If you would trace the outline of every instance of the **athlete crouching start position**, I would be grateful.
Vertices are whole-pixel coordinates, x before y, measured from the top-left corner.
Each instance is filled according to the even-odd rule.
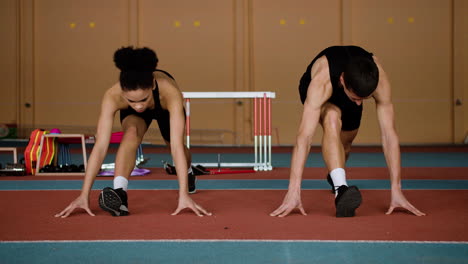
[[[358,132],[363,108],[362,101],[371,97],[375,100],[384,153],[389,170],[391,183],[391,201],[387,214],[391,214],[395,208],[402,207],[418,216],[426,215],[410,204],[401,190],[401,169],[399,141],[394,122],[394,111],[391,99],[391,88],[387,76],[375,56],[360,47],[354,46],[332,46],[319,53],[310,64],[300,81],[299,92],[301,100],[304,106],[300,125],[292,155],[289,188],[281,206],[270,215],[283,217],[289,214],[293,209],[298,208],[302,214],[306,215],[301,200],[301,183],[304,166],[312,144],[312,138],[318,124],[323,127],[322,153],[328,172],[327,179],[335,195],[336,217],[350,217],[355,215],[355,210],[360,206],[362,199],[359,189],[355,186],[348,186],[344,168],[351,149],[351,145]]]
[[[176,168],[179,186],[178,206],[172,215],[177,215],[182,209],[189,208],[199,216],[212,215],[191,199],[189,194],[196,191],[195,183],[196,179],[191,170],[191,156],[183,141],[185,122],[185,113],[183,103],[183,97],[174,78],[168,73],[162,70],[156,69],[158,61],[155,52],[147,48],[124,47],[116,51],[114,55],[115,65],[121,70],[119,82],[106,91],[102,100],[101,111],[97,127],[96,141],[89,159],[82,188],[81,193],[71,204],[54,216],[63,218],[68,216],[77,208],[82,208],[90,215],[95,216],[89,208],[89,197],[90,191],[108,150],[115,115],[119,110],[121,123],[124,134],[116,155],[113,188],[107,187],[103,189],[99,197],[99,206],[114,216],[124,216],[129,214],[129,208],[127,198],[128,179],[135,166],[136,151],[141,142],[153,119],[157,121],[163,138],[170,150]]]

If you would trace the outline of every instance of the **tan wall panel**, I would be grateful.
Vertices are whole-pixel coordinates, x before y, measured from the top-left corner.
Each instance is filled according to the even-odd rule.
[[[455,143],[467,142],[468,138],[468,52],[466,48],[468,45],[468,16],[466,15],[468,12],[468,1],[462,0],[455,0],[454,5],[454,82],[454,99],[459,101],[462,105],[457,105],[454,112],[455,120],[454,130]]]
[[[7,0],[3,1],[0,1],[0,35],[3,37],[0,45],[0,78],[1,82],[0,91],[0,124],[15,124],[19,121],[17,120],[18,94],[18,42],[18,8],[17,1],[13,0]]]
[[[87,0],[80,1],[64,0],[43,0],[35,2],[35,104],[35,125],[52,124],[67,126],[74,126],[95,127],[100,109],[100,102],[105,90],[118,81],[118,73],[113,63],[113,52],[128,42],[128,2],[124,0],[103,0],[99,1]]]
[[[234,50],[234,1],[205,0],[199,1],[182,0],[178,1],[163,1],[141,0],[139,4],[139,45],[153,48],[156,52],[160,61],[158,68],[168,71],[174,76],[182,91],[192,92],[197,91],[234,91],[235,87],[234,82],[234,61],[235,55]],[[235,100],[205,100],[193,100],[191,110],[192,129],[205,131],[208,136],[214,140],[223,136],[222,134],[210,136],[207,134],[222,130],[235,131]],[[223,142],[229,144],[235,143],[231,133],[226,133]],[[198,140],[198,143],[211,143],[206,140]],[[194,133],[193,143],[197,143],[197,138]]]
[[[23,0],[19,2],[19,25],[20,31],[19,38],[19,80],[19,113],[20,133],[22,137],[28,137],[30,133],[24,129],[32,127],[34,123],[35,110],[34,107],[34,0]]]
[[[468,1],[463,1],[464,5],[462,6],[464,11],[460,14],[463,14],[463,28],[461,32],[461,43],[459,47],[461,47],[463,51],[462,62],[462,66],[461,64],[462,69],[461,82],[460,86],[463,90],[463,96],[462,100],[463,104],[463,109],[464,116],[463,114],[465,137],[468,138],[468,52],[466,48],[468,45],[468,16],[466,15],[468,12]]]
[[[340,44],[341,32],[341,16],[340,1],[299,0],[295,1],[277,0],[257,0],[252,2],[252,14],[253,68],[254,89],[258,91],[276,91],[277,99],[273,100],[273,144],[294,144],[303,108],[299,97],[298,88],[299,80],[314,57],[322,50],[329,46]],[[319,128],[313,140],[319,144],[321,132]],[[279,133],[279,143],[276,138]]]
[[[451,46],[452,40],[451,29],[452,25],[451,2],[444,0],[397,0],[393,1],[357,0],[351,3],[351,32],[352,44],[362,46],[375,54],[380,60],[389,76],[392,85],[397,125],[402,143],[452,143],[452,95]],[[380,136],[377,121],[375,121],[375,110],[371,102],[370,107],[366,107],[360,133],[356,139],[356,143],[380,143]]]

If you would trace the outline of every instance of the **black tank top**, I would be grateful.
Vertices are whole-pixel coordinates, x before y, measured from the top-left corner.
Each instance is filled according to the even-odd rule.
[[[159,89],[157,81],[155,81],[155,88],[153,91],[153,96],[155,104],[155,110],[154,108],[155,114],[155,116],[159,116],[162,112],[168,112],[168,111],[162,108],[159,97]],[[155,72],[161,72],[165,74],[175,81],[174,77],[170,74],[167,72],[163,70],[156,69]]]
[[[300,82],[300,87],[308,87],[311,80],[311,68],[317,59],[325,55],[328,61],[329,66],[330,78],[333,90],[331,97],[328,101],[338,106],[339,108],[344,109],[350,107],[357,107],[357,105],[348,98],[340,84],[340,77],[351,57],[364,56],[372,59],[373,54],[357,46],[333,46],[324,50],[317,55],[309,65]],[[362,105],[358,107],[362,108]]]

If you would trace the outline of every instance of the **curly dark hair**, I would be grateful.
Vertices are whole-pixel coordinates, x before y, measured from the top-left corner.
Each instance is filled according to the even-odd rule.
[[[157,66],[158,60],[155,52],[148,48],[134,48],[131,46],[127,47],[123,47],[117,50],[114,54],[114,62],[117,68],[121,70],[119,78],[120,83],[123,90],[128,91],[140,89],[147,89],[153,87],[153,73]]]

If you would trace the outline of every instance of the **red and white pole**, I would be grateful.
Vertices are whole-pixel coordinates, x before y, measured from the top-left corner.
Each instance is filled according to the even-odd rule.
[[[269,97],[268,100],[268,144],[268,157],[269,155],[267,167],[268,170],[272,170],[272,126],[271,128],[272,122],[272,117],[271,112],[272,108],[271,101],[271,97]]]
[[[255,96],[254,101],[254,160],[255,158],[254,165],[255,163],[254,168],[255,171],[258,170],[258,154],[257,150],[258,146],[258,139],[257,120],[257,99]]]
[[[266,93],[264,93],[263,104],[264,111],[263,112],[264,131],[263,136],[263,149],[264,157],[263,166],[264,170],[267,170],[267,161],[268,157],[267,152],[267,136],[268,132],[267,121],[267,97]]]

